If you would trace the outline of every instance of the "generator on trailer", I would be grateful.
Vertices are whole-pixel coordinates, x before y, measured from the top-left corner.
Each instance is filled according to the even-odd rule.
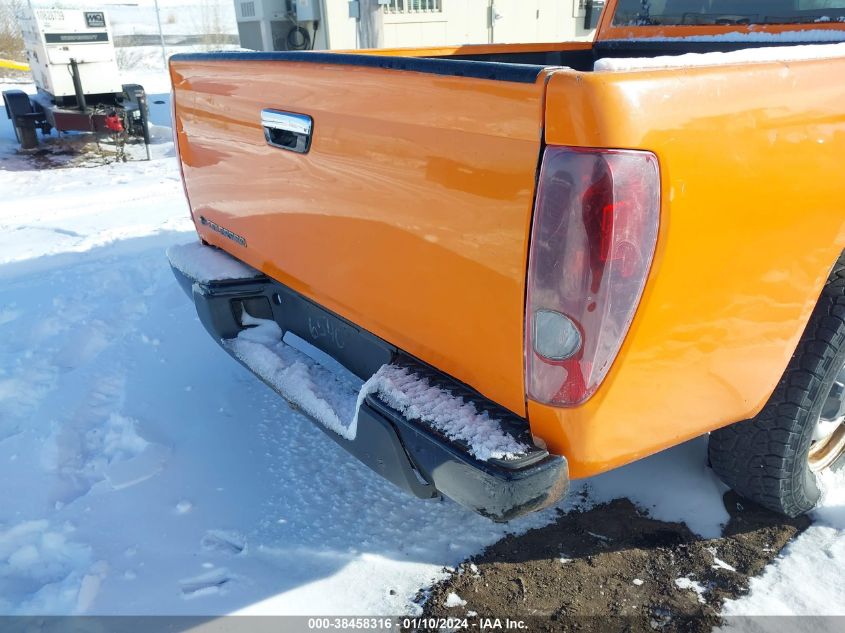
[[[37,130],[47,135],[52,130],[109,133],[121,139],[128,136],[143,138],[149,158],[149,132],[146,96],[142,85],[121,83],[112,37],[106,13],[100,10],[79,10],[30,7],[19,17],[29,64],[37,90],[36,94],[30,95],[20,90],[3,91],[3,99],[7,115],[13,123],[18,141],[25,150],[38,145]]]

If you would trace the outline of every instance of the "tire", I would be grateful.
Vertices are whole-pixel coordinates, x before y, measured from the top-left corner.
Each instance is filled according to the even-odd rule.
[[[36,148],[38,145],[38,139],[36,129],[31,127],[20,127],[14,126],[16,137],[21,146],[21,148],[27,150]]]
[[[27,121],[25,125],[21,126],[17,124],[17,118],[27,116],[33,114],[33,107],[28,95],[20,90],[2,91],[2,95],[6,114],[12,123],[17,141],[21,144],[22,149],[31,149],[37,146],[38,140],[35,128],[30,126],[31,122]]]
[[[845,429],[840,416],[845,409],[841,387],[845,378],[845,252],[834,267],[787,369],[763,410],[755,417],[712,432],[709,439],[709,457],[711,466],[721,480],[739,494],[767,508],[791,517],[806,513],[817,505],[820,497],[817,474],[828,468],[839,468],[845,465],[845,453],[841,450]],[[834,428],[831,442],[821,442],[813,436]]]
[[[128,130],[132,136],[143,137],[146,144],[150,145],[149,114],[149,108],[144,87],[138,84],[125,84],[122,86],[123,94],[122,94],[124,105],[128,103],[137,104],[141,112],[141,118],[139,122],[135,122],[131,117],[129,117],[131,129]],[[143,99],[139,99],[139,92]]]

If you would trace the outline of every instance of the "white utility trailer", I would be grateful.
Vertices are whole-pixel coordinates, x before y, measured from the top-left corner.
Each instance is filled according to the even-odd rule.
[[[149,145],[146,96],[141,85],[121,83],[111,32],[106,12],[101,10],[61,9],[41,7],[27,7],[19,17],[29,64],[37,90],[34,96],[19,90],[3,91],[6,112],[13,123],[19,141],[24,149],[34,148],[38,144],[37,129],[48,135],[51,130],[108,133],[140,137]]]

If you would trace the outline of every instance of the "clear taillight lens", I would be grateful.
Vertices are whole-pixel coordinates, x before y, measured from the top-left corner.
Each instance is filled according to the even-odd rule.
[[[660,215],[660,182],[657,158],[650,152],[548,147],[543,157],[530,246],[526,316],[526,383],[528,398],[546,404],[563,406],[583,403],[594,393],[604,379],[623,342],[641,297],[654,253]]]

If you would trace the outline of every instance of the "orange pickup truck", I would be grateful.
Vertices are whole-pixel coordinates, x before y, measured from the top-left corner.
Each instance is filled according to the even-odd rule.
[[[175,138],[199,244],[170,251],[171,264],[209,331],[222,346],[364,463],[422,499],[443,495],[498,521],[548,506],[566,492],[570,479],[591,477],[708,432],[713,471],[740,494],[790,516],[810,510],[819,499],[818,472],[845,462],[845,176],[845,5],[840,0],[608,0],[594,42],[329,52],[179,54],[171,57]]]

